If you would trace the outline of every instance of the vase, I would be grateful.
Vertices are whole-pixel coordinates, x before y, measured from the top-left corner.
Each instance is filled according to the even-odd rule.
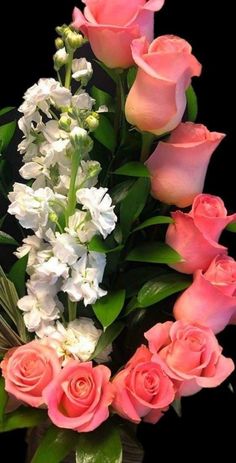
[[[137,442],[130,438],[127,434],[122,432],[121,437],[123,453],[122,463],[142,463],[144,455],[143,449]],[[37,448],[45,433],[48,428],[48,423],[45,423],[37,427],[28,430],[26,441],[27,441],[27,454],[26,463],[30,463]],[[75,463],[75,455],[76,454],[72,453],[64,459],[62,463]]]

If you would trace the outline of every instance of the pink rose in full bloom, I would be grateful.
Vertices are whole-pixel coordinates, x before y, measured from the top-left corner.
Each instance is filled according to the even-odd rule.
[[[80,432],[89,432],[96,428],[109,417],[109,406],[112,402],[114,396],[113,391],[113,386],[109,381],[111,373],[109,369],[103,365],[93,367],[92,362],[79,363],[78,361],[71,360],[62,370],[61,372],[48,387],[44,390],[44,397],[45,401],[48,406],[48,414],[52,422],[58,427],[71,429]]]
[[[206,272],[199,270],[195,273],[193,283],[177,300],[174,306],[174,315],[176,319],[184,320],[190,323],[195,322],[201,323],[210,328],[216,333],[224,329],[227,324],[236,324],[236,262],[233,258],[226,256],[217,256],[212,262]]]
[[[177,383],[179,396],[194,394],[204,387],[208,388],[218,386],[231,374],[234,369],[234,364],[232,359],[222,356],[222,350],[212,330],[204,326],[194,323],[190,324],[183,321],[171,322],[159,323],[146,332],[145,336],[149,343],[149,349],[154,354],[159,356],[163,363],[166,372],[171,379]]]
[[[180,124],[171,134],[168,140],[164,142],[159,142],[155,150],[146,163],[151,175],[152,195],[156,198],[165,203],[175,205],[179,207],[186,207],[192,204],[194,197],[203,191],[204,183],[207,169],[211,156],[225,135],[217,132],[211,132],[203,125],[186,122]]]
[[[192,76],[199,76],[201,72],[201,65],[191,53],[192,50],[190,44],[183,39],[172,35],[165,35],[157,38],[149,45],[145,37],[134,40],[131,47],[134,61],[138,66],[138,72],[136,78],[127,98],[125,109],[126,117],[129,122],[140,130],[150,132],[157,135],[163,134],[172,130],[180,123],[186,107],[186,97],[185,92],[191,82]]]
[[[127,2],[126,0],[83,0],[86,6],[84,10],[84,16],[78,8],[74,8],[73,17],[73,27],[82,31],[89,40],[95,56],[110,68],[128,68],[134,64],[131,51],[131,44],[133,40],[142,36],[147,37],[151,42],[154,34],[154,12],[159,11],[164,4],[164,0],[131,0]]]
[[[192,208],[189,215],[194,218],[195,224],[201,232],[210,239],[211,239],[217,242],[224,228],[230,223],[236,219],[236,214],[227,215],[227,209],[226,209],[223,201],[220,197],[208,194],[199,194],[195,199],[192,205]]]
[[[19,400],[33,407],[39,407],[44,404],[43,392],[44,390],[60,372],[61,366],[57,355],[54,349],[41,343],[40,341],[35,340],[31,342],[9,351],[2,362],[1,362],[2,374],[5,379],[5,390]]]
[[[113,403],[113,408],[118,414],[124,418],[139,424],[141,420],[154,424],[159,420],[166,409],[174,399],[175,395],[175,390],[172,382],[164,372],[160,364],[159,359],[152,360],[153,356],[146,346],[141,346],[127,364],[125,368],[116,375],[113,380],[113,384],[115,388],[115,397]]]
[[[166,242],[182,256],[184,261],[170,266],[181,272],[186,273],[193,273],[199,269],[205,271],[208,267],[213,259],[218,255],[227,255],[227,248],[217,243],[221,233],[226,226],[236,218],[236,215],[234,214],[228,216],[222,200],[216,196],[205,194],[200,194],[194,200],[191,211],[188,213],[177,211],[171,214],[175,222],[169,225],[166,235]]]

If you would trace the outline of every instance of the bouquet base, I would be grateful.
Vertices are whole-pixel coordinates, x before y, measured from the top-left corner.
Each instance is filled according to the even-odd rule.
[[[121,438],[122,439],[123,455],[122,463],[142,463],[144,455],[142,447],[135,441],[129,437],[126,433],[122,433]],[[39,426],[35,428],[30,429],[27,434],[27,438],[26,439],[28,447],[27,454],[26,463],[31,463],[33,456],[36,451],[39,444],[48,427],[48,423],[43,423],[45,424]],[[75,463],[75,455],[76,454],[72,453],[64,459],[62,463]]]

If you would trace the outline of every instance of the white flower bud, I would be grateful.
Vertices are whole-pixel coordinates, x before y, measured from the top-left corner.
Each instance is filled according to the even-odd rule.
[[[92,114],[88,116],[85,120],[86,123],[90,131],[94,131],[98,128],[99,124],[99,119],[97,114],[96,113],[92,113]]]
[[[66,131],[66,132],[70,131],[71,124],[72,122],[71,118],[65,115],[62,115],[60,119],[58,124],[60,129]]]
[[[68,57],[68,55],[66,51],[65,47],[63,47],[56,52],[53,57],[54,63],[54,67],[57,71],[63,66],[67,63]]]
[[[66,40],[68,44],[72,49],[76,49],[82,46],[84,42],[84,39],[82,35],[77,33],[70,30],[67,34],[66,32]]]

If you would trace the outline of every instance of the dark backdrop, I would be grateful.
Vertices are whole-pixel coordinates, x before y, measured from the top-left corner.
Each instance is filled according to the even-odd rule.
[[[205,191],[222,196],[230,210],[236,210],[234,157],[235,147],[232,115],[235,107],[235,99],[233,87],[233,62],[234,58],[233,41],[233,28],[230,24],[233,13],[232,2],[227,1],[219,6],[211,0],[166,0],[166,6],[156,17],[156,34],[173,33],[187,39],[192,44],[194,53],[203,64],[203,72],[201,78],[195,80],[194,85],[199,97],[199,114],[198,121],[207,125],[209,129],[228,133],[226,138],[211,161],[206,180]],[[71,12],[76,0],[42,0],[36,2],[24,0],[15,4],[4,2],[4,9],[1,8],[1,38],[0,107],[7,105],[19,106],[24,91],[41,77],[48,77],[53,75],[51,56],[54,52],[54,29],[56,25],[70,22]],[[226,462],[231,460],[234,450],[236,415],[235,397],[225,385],[210,391],[205,390],[192,397],[183,400],[183,416],[181,420],[170,411],[157,426],[143,425],[139,428],[139,436],[143,443],[146,451],[145,462],[155,462],[162,458],[177,458],[184,461],[199,457],[204,461],[210,456],[212,462],[222,451]],[[0,462],[11,461],[16,451],[18,463],[23,463],[23,431],[0,436]],[[236,362],[236,327],[228,327],[220,336],[220,341],[224,346],[226,355],[232,356]],[[230,246],[231,255],[236,256],[235,238],[228,233],[226,239]],[[96,85],[105,85],[98,75]],[[12,154],[12,164],[15,164],[17,154]],[[230,381],[236,387],[235,374]]]

